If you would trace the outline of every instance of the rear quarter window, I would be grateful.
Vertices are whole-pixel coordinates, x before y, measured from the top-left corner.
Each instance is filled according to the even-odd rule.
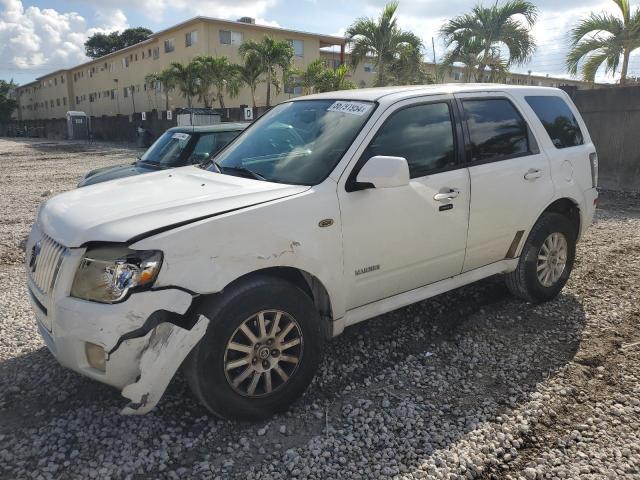
[[[584,138],[576,118],[567,104],[561,97],[553,96],[525,96],[527,102],[541,122],[555,147],[559,149],[581,145],[584,143]]]

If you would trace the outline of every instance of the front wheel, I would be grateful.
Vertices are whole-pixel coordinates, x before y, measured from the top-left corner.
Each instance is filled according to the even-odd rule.
[[[546,213],[538,220],[532,229],[523,248],[516,270],[506,275],[506,282],[509,289],[515,296],[534,303],[539,303],[553,299],[558,295],[566,283],[571,273],[575,257],[576,241],[577,234],[570,220],[565,216],[555,213]]]
[[[295,285],[275,277],[259,276],[230,289],[221,296],[205,303],[200,312],[211,320],[208,329],[202,340],[192,351],[185,362],[186,377],[194,393],[211,412],[224,418],[243,419],[261,419],[285,410],[301,395],[313,378],[320,359],[324,337],[320,317],[309,295]]]

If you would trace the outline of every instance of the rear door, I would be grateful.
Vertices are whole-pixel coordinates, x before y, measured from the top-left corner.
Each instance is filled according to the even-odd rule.
[[[554,190],[548,158],[539,148],[525,115],[510,96],[502,92],[484,92],[480,95],[476,93],[457,94],[458,105],[463,113],[467,156],[471,186],[471,195],[467,249],[463,271],[469,271],[495,262],[510,256],[524,239],[539,214],[553,198]]]

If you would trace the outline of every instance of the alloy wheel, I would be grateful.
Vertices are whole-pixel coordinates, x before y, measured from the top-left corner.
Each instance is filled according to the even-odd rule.
[[[226,379],[234,391],[246,397],[260,397],[269,395],[286,385],[295,372],[302,358],[303,350],[303,338],[301,328],[293,316],[281,310],[263,310],[244,320],[230,338],[225,348],[224,365]]]

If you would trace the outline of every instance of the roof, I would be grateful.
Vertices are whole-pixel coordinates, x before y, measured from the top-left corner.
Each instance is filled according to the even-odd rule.
[[[452,83],[448,84],[423,85],[407,86],[382,87],[336,91],[316,94],[300,97],[296,97],[293,101],[305,100],[328,99],[371,101],[378,101],[385,97],[393,96],[395,100],[420,95],[452,94],[453,93],[528,90],[558,92],[557,88],[545,87],[523,86],[500,84],[466,83]]]
[[[229,122],[225,123],[219,123],[210,125],[190,126],[185,126],[173,127],[168,130],[174,132],[194,132],[203,133],[216,132],[237,131],[241,131],[245,129],[250,123],[248,122],[244,123],[236,122]]]

